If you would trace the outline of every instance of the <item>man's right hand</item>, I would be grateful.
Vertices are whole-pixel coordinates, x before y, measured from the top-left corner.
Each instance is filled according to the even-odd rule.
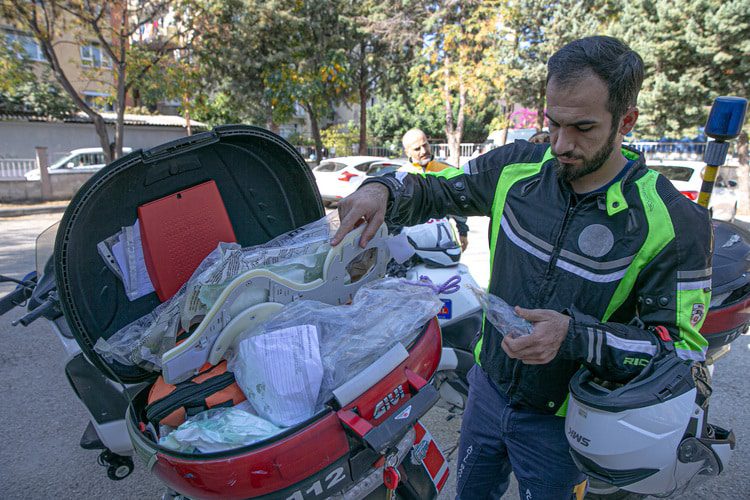
[[[384,221],[389,195],[389,190],[385,185],[374,182],[363,186],[346,198],[339,202],[338,207],[340,222],[340,227],[331,241],[331,246],[336,246],[346,235],[363,222],[367,224],[358,243],[364,248]]]

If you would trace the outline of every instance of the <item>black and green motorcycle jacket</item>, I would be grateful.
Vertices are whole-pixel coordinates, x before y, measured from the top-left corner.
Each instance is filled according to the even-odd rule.
[[[389,223],[413,225],[447,213],[491,218],[489,232],[491,271],[489,291],[514,306],[557,310],[571,316],[569,331],[555,359],[546,365],[528,365],[510,358],[501,347],[502,335],[485,319],[482,335],[474,350],[477,361],[515,406],[564,415],[569,379],[583,363],[604,380],[625,381],[640,371],[657,351],[658,337],[671,338],[680,357],[703,361],[707,343],[699,332],[710,302],[713,234],[708,211],[681,195],[666,178],[647,168],[640,153],[623,147],[622,154],[634,162],[625,175],[603,192],[592,193],[577,200],[569,185],[556,175],[557,162],[548,145],[517,141],[469,161],[461,171],[453,169],[424,176],[395,173],[367,180],[387,185],[391,196],[386,218]]]

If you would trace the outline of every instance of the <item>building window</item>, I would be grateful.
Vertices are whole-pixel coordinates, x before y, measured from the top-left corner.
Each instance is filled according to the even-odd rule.
[[[83,94],[84,101],[91,107],[99,111],[112,112],[114,111],[114,107],[112,102],[110,100],[111,95],[97,92],[84,91]]]
[[[88,45],[82,45],[80,48],[81,61],[83,66],[102,68],[111,68],[112,64],[111,60],[108,55],[107,56],[98,44],[90,44]]]
[[[14,33],[6,33],[6,40],[8,45],[15,53],[17,57],[42,62],[46,61],[40,46],[36,39],[31,36]]]

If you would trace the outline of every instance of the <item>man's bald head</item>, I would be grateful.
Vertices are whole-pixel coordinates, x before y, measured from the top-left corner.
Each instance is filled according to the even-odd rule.
[[[410,159],[410,161],[424,167],[431,161],[432,155],[429,143],[426,134],[420,129],[414,128],[406,132],[402,138],[402,142],[406,156]]]

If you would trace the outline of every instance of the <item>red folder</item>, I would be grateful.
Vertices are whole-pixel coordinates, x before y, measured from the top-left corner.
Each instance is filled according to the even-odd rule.
[[[219,242],[235,242],[236,238],[229,218],[217,187],[214,181],[209,181],[137,207],[142,243],[147,271],[160,300],[164,301],[172,297],[189,278],[205,257],[215,249]]]

